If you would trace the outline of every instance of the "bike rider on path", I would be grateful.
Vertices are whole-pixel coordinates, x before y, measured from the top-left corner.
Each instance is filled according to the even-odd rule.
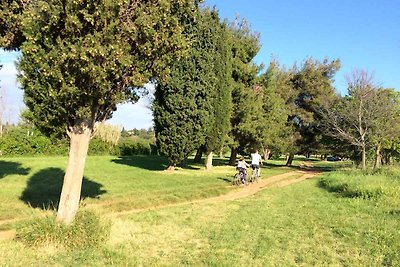
[[[256,171],[257,171],[257,176],[260,177],[260,164],[262,164],[262,160],[261,156],[258,152],[258,150],[256,150],[254,154],[253,152],[251,155],[251,165],[253,172]]]

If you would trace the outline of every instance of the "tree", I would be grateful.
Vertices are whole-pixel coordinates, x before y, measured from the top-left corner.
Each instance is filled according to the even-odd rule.
[[[362,169],[366,170],[366,152],[367,146],[371,145],[373,137],[373,130],[378,131],[376,137],[380,135],[379,124],[383,122],[386,118],[381,115],[386,114],[387,104],[387,95],[380,90],[373,80],[373,76],[366,71],[362,70],[356,70],[346,77],[348,85],[348,95],[342,98],[335,100],[327,105],[320,113],[323,119],[326,133],[340,140],[345,141],[358,148],[361,156],[361,161]]]
[[[18,65],[20,83],[24,93],[24,100],[32,115],[32,120],[39,129],[48,134],[64,129],[70,140],[69,156],[58,210],[57,219],[67,224],[72,222],[78,209],[84,166],[90,140],[96,122],[102,122],[112,116],[117,104],[128,101],[135,102],[139,96],[139,89],[150,79],[155,77],[164,78],[169,72],[168,64],[176,58],[180,57],[189,45],[182,34],[184,22],[190,18],[195,7],[193,1],[186,0],[166,1],[128,1],[120,0],[88,1],[61,1],[55,0],[37,1],[6,1],[9,7],[19,6],[18,12],[2,9],[1,33],[2,37],[2,47],[8,48],[12,46],[21,50],[22,56]],[[9,12],[17,13],[18,25],[5,17]]]
[[[206,169],[211,169],[212,166],[213,152],[222,152],[224,146],[228,140],[228,135],[231,129],[230,120],[232,112],[232,37],[230,32],[226,23],[221,24],[218,17],[216,16],[215,24],[216,28],[216,51],[214,62],[214,73],[216,77],[216,82],[211,90],[213,96],[211,100],[211,107],[212,115],[208,124],[204,148],[207,156],[206,161]]]
[[[216,12],[205,9],[199,12],[196,20],[187,26],[187,31],[184,33],[192,37],[192,46],[187,57],[173,63],[170,78],[164,82],[158,82],[153,103],[153,110],[155,129],[157,142],[160,152],[167,156],[169,160],[169,169],[173,170],[177,164],[184,160],[197,148],[205,142],[205,137],[213,115],[212,100],[215,95],[215,88],[218,82],[216,75],[215,63],[217,55],[217,44],[220,32],[220,26],[219,19]]]
[[[290,166],[295,153],[299,153],[308,155],[313,149],[317,151],[319,142],[317,136],[321,133],[318,121],[319,111],[323,104],[330,99],[335,98],[335,90],[332,84],[334,76],[340,67],[340,63],[339,59],[330,61],[326,58],[321,62],[308,57],[304,62],[300,68],[294,64],[292,72],[291,82],[293,87],[288,94],[288,108],[290,113],[288,119],[296,129],[296,133],[292,136],[296,147],[289,155],[286,165]]]
[[[374,123],[371,133],[371,140],[375,150],[374,165],[374,169],[380,168],[382,161],[382,150],[386,145],[390,145],[396,138],[400,136],[400,93],[392,89],[382,89],[382,88],[378,90],[377,95],[375,101],[379,102],[379,109],[376,111],[380,112]]]
[[[231,128],[230,137],[232,138],[230,162],[231,165],[235,164],[236,158],[238,152],[243,152],[254,144],[257,132],[255,125],[253,122],[254,116],[258,116],[261,109],[261,103],[259,100],[258,88],[256,85],[257,75],[261,68],[252,61],[261,47],[258,34],[251,31],[248,21],[237,18],[230,26],[233,38],[232,53],[232,98],[233,108],[231,120]]]
[[[280,92],[287,92],[291,89],[290,77],[289,73],[284,69],[279,67],[279,63],[276,59],[272,59],[266,72],[261,77],[260,82],[263,86],[262,97],[262,113],[260,117],[261,120],[259,133],[260,143],[264,153],[265,160],[268,160],[271,153],[280,154],[288,150],[288,142],[292,132],[292,126],[287,121],[289,112],[285,104],[286,100]]]

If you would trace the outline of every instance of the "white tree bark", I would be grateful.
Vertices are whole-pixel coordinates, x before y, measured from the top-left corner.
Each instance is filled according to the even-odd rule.
[[[65,224],[69,224],[73,221],[78,210],[81,193],[81,189],[85,164],[92,130],[90,127],[81,124],[69,133],[70,141],[69,156],[65,175],[57,214],[57,220]]]

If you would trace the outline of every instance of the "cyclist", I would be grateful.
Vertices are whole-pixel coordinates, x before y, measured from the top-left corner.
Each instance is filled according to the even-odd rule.
[[[247,169],[249,166],[249,164],[247,164],[243,156],[241,156],[236,168],[239,172],[240,173],[244,175],[241,175],[242,179],[242,183],[244,183],[245,184],[247,180]]]
[[[260,154],[259,155],[258,150],[255,150],[255,153],[252,153],[251,156],[251,165],[253,172],[256,170],[258,178],[260,175],[260,164],[262,164],[262,158]]]

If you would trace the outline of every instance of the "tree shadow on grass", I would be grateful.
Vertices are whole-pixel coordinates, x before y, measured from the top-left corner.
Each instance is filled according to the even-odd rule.
[[[231,184],[234,178],[233,176],[228,176],[231,178],[223,177],[219,177],[216,179],[220,180],[225,181],[223,182],[230,183]]]
[[[151,155],[134,155],[132,156],[126,156],[120,157],[117,159],[113,159],[112,162],[129,166],[136,167],[148,170],[152,170],[157,171],[164,170],[168,167],[168,163],[167,159],[161,156]]]
[[[40,171],[32,176],[28,182],[26,189],[22,193],[20,199],[32,207],[44,209],[57,209],[63,183],[64,171],[58,168],[48,168]],[[98,198],[99,196],[107,191],[101,189],[102,185],[98,183],[91,181],[84,177],[82,182],[81,199],[90,198]]]
[[[0,179],[1,179],[9,175],[17,174],[18,175],[26,175],[29,173],[30,169],[28,168],[22,168],[21,166],[22,164],[21,163],[6,161],[2,161],[1,159],[0,164]]]

